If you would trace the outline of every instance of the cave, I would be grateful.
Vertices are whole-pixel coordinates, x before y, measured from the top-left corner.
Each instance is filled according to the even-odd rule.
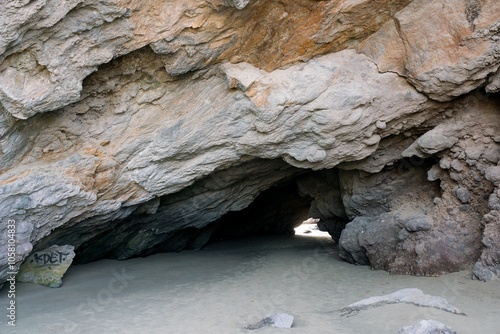
[[[282,185],[277,185],[263,192],[247,207],[240,211],[227,213],[222,217],[213,223],[214,229],[211,240],[219,240],[231,238],[264,234],[282,234],[286,235],[294,234],[294,229],[309,217],[309,209],[313,199],[308,196],[299,196],[297,183],[292,181]]]
[[[462,285],[485,300],[500,289],[490,288],[500,276],[500,1],[487,0],[358,0],[354,1],[280,0],[139,0],[33,1],[13,0],[0,2],[0,287],[30,311],[19,313],[19,333],[72,333],[131,332],[232,333],[270,323],[270,314],[281,307],[296,313],[296,325],[308,332],[396,332],[411,319],[402,307],[391,320],[392,311],[359,325],[336,311],[370,294],[382,295],[402,283],[452,293],[465,309],[476,303],[463,297]],[[481,314],[475,310],[458,328],[460,332],[494,332],[496,327],[480,327],[498,301],[493,298]],[[328,233],[316,240],[292,234],[306,221],[306,229]],[[43,291],[24,282],[63,288]],[[241,319],[247,309],[259,319]],[[439,277],[425,281],[406,276]],[[18,282],[20,291],[11,292]]]
[[[280,160],[257,160],[253,159],[232,168],[218,171],[179,192],[154,199],[133,209],[126,218],[113,220],[93,219],[82,222],[83,227],[75,226],[75,233],[70,233],[67,229],[55,231],[41,242],[35,251],[43,249],[51,244],[70,244],[77,245],[77,253],[75,263],[83,264],[102,259],[124,259],[134,257],[143,257],[162,252],[177,252],[182,250],[201,249],[211,241],[270,234],[279,235],[294,235],[294,229],[309,218],[315,218],[319,220],[318,226],[320,230],[329,232],[336,242],[348,220],[342,204],[338,170],[314,171],[295,168]]]
[[[263,235],[293,235],[296,228],[308,219],[315,219],[318,229],[329,233],[332,244],[341,245],[341,257],[351,263],[370,265],[375,269],[396,270],[393,256],[398,250],[398,241],[407,221],[428,215],[436,198],[443,196],[439,179],[428,181],[428,173],[436,163],[436,158],[411,157],[387,165],[377,174],[357,170],[335,169],[315,171],[295,168],[280,160],[251,159],[234,167],[217,171],[179,192],[157,198],[130,209],[125,218],[110,220],[93,218],[75,226],[73,233],[67,229],[55,231],[38,245],[35,252],[53,244],[69,244],[76,245],[75,263],[82,264],[103,259],[124,259],[149,256],[157,253],[202,250],[206,245],[217,241]],[[387,232],[375,229],[370,233],[384,235],[385,240],[377,244],[365,245],[356,244],[359,250],[350,249],[348,232],[342,244],[341,235],[348,223],[354,221],[354,227],[362,219],[382,220],[387,215],[392,217],[380,226]],[[406,192],[408,182],[416,183],[411,193]]]

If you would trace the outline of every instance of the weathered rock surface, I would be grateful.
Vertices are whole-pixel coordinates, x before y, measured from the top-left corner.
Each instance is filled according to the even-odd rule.
[[[495,198],[496,189],[488,173],[496,168],[497,158],[489,160],[484,156],[488,152],[497,150],[498,144],[491,138],[499,132],[498,109],[486,101],[471,97],[461,102],[462,110],[456,114],[451,124],[446,120],[416,139],[402,154],[408,158],[376,174],[353,171],[341,172],[343,199],[347,214],[353,221],[348,224],[340,239],[341,256],[350,262],[370,265],[374,268],[400,274],[438,275],[444,272],[467,268],[483,251],[482,263],[493,270],[498,262],[497,257],[498,251],[494,242],[498,230],[495,206],[487,196]],[[431,142],[436,147],[440,146],[439,138],[446,142],[450,137],[457,138],[449,149],[444,146],[437,152],[425,152],[422,145],[428,141],[421,139],[430,136],[434,138]],[[431,168],[432,160],[421,159],[431,157],[440,161]],[[481,134],[476,134],[474,128],[481,129]],[[366,164],[371,164],[371,160],[366,160]],[[358,168],[363,168],[362,164],[358,163]]]
[[[62,246],[55,245],[41,251],[39,251],[29,256],[20,268],[16,278],[18,281],[28,283],[33,283],[50,287],[60,287],[62,283],[62,278],[71,264],[75,255],[73,246],[68,245]]]
[[[17,272],[20,264],[24,258],[26,254],[28,254],[32,251],[33,247],[30,241],[33,230],[33,225],[27,222],[17,222],[13,220],[2,220],[2,225],[0,225],[0,234],[1,238],[0,249],[0,277],[8,277],[7,272]],[[11,263],[8,258],[9,253],[8,249],[9,247],[15,247],[15,263],[14,268],[10,268]],[[9,230],[13,226],[15,227],[12,234],[13,240],[9,234]],[[0,282],[3,282],[2,278]],[[0,289],[2,284],[0,283]]]
[[[232,216],[224,215],[247,208],[262,192],[292,189],[298,192],[274,201],[266,215],[255,217],[262,225],[244,223],[246,233],[268,231],[286,232],[307,213],[344,246],[343,256],[353,262],[364,263],[396,273],[431,275],[462,269],[477,262],[476,276],[495,278],[500,261],[499,166],[500,155],[499,102],[496,96],[500,63],[498,46],[499,6],[496,1],[358,0],[329,1],[199,0],[180,1],[80,0],[61,2],[48,0],[2,2],[0,11],[0,245],[5,244],[4,222],[11,218],[19,224],[17,266],[32,252],[57,244],[74,244],[77,261],[84,262],[106,257],[121,259],[158,252],[202,247],[211,237],[239,234],[227,231]],[[0,283],[5,280],[6,257],[0,253]],[[297,208],[284,215],[287,205]]]
[[[1,63],[0,68],[0,95],[2,106],[16,118],[25,119],[37,113],[56,109],[79,100],[83,79],[96,70],[98,65],[108,62],[121,51],[118,51],[131,36],[130,25],[128,18],[130,11],[110,1],[90,1],[80,0],[66,1],[62,4],[58,1],[9,1],[0,3],[0,21],[9,24],[3,26],[0,42]]]
[[[453,329],[438,321],[432,320],[422,320],[415,325],[405,326],[399,330],[396,334],[456,334],[457,332],[453,330]]]
[[[426,114],[439,107],[418,93],[395,74],[380,75],[373,64],[363,56],[350,51],[319,57],[313,61],[262,75],[252,83],[249,89],[232,88],[234,80],[242,81],[257,70],[250,65],[234,74],[234,66],[230,64],[173,81],[151,52],[141,51],[109,65],[89,81],[84,102],[47,115],[15,123],[3,140],[4,151],[22,153],[12,158],[6,154],[0,160],[3,167],[0,215],[34,223],[33,243],[43,239],[46,246],[57,243],[80,245],[85,230],[91,230],[89,238],[96,238],[95,224],[108,224],[99,232],[122,230],[114,227],[135,211],[139,205],[178,192],[213,173],[255,158],[268,159],[281,158],[295,167],[329,168],[344,160],[362,159],[374,152],[380,139],[414,122],[381,131],[375,124],[380,118],[398,124],[403,115],[418,112]],[[157,229],[144,223],[141,228],[148,233],[141,236],[136,229],[127,232],[143,239],[139,245],[155,244],[145,236]],[[74,226],[74,234],[63,232],[67,239],[60,240],[52,231],[67,224]],[[144,70],[134,69],[130,75],[122,76],[134,64],[138,65],[148,59],[150,66]],[[222,211],[208,216],[214,220],[231,209],[216,205],[210,208]],[[95,251],[102,255],[120,245],[107,242],[105,248]],[[131,251],[124,250],[124,254],[142,254],[147,251],[139,246]],[[210,222],[205,219],[196,223],[193,227],[201,228]],[[175,231],[177,225],[172,223],[160,230]],[[224,179],[213,192],[229,186]],[[178,210],[188,210],[192,205],[185,202]],[[404,97],[409,103],[402,106],[396,102]],[[254,184],[256,192],[269,186]],[[161,224],[161,220],[151,217],[151,221]],[[390,89],[394,95],[387,95],[385,89]],[[240,178],[247,174],[242,168]],[[370,72],[374,81],[370,85]],[[249,204],[254,197],[247,197]],[[418,118],[413,122],[425,121]]]
[[[162,4],[155,1],[117,0],[77,0],[67,1],[62,5],[57,1],[52,0],[29,2],[19,0],[0,3],[0,21],[6,22],[1,31],[0,52],[3,62],[0,68],[0,95],[3,107],[15,117],[23,119],[32,116],[36,113],[54,110],[79,100],[83,79],[103,64],[116,57],[149,45],[157,54],[166,54],[165,65],[169,73],[179,74],[200,68],[216,60],[249,61],[270,69],[320,53],[335,51],[357,43],[375,31],[397,11],[407,4],[408,0],[372,2],[366,1],[319,2],[310,0],[281,2],[275,1],[223,0],[201,1],[195,0],[185,1],[177,0]],[[343,29],[338,29],[336,20],[344,21]],[[276,21],[280,21],[279,28],[269,29]],[[354,29],[361,21],[366,29]],[[299,34],[304,26],[309,28]],[[365,15],[374,12],[378,15]],[[332,11],[337,15],[331,16]]]
[[[344,316],[350,316],[355,315],[362,310],[372,307],[378,307],[387,304],[406,303],[421,307],[429,307],[438,309],[455,314],[464,315],[459,309],[449,304],[447,300],[439,296],[435,296],[424,294],[420,289],[412,288],[403,289],[387,295],[370,297],[351,304],[340,310],[341,314]]]
[[[359,50],[373,59],[382,72],[391,71],[406,77],[418,90],[438,101],[446,101],[469,92],[490,82],[489,91],[496,91],[496,82],[494,76],[500,66],[500,24],[498,16],[500,9],[500,3],[496,1],[460,0],[446,1],[418,0],[412,2],[390,20],[376,33],[360,45]]]

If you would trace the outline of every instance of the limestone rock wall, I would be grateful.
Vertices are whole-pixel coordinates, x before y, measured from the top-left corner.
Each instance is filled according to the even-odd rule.
[[[345,257],[352,261],[359,253],[364,262],[393,272],[430,275],[461,269],[476,262],[476,276],[488,280],[498,275],[499,249],[498,183],[500,106],[496,95],[499,85],[499,5],[493,0],[264,1],[191,0],[187,1],[84,0],[66,1],[4,1],[0,5],[0,219],[1,245],[6,245],[5,222],[11,218],[23,226],[23,247],[18,248],[18,264],[33,250],[57,244],[72,244],[81,262],[107,257],[122,258],[204,245],[211,236],[213,224],[226,213],[246,208],[261,192],[283,181],[297,182],[300,192],[313,200],[309,212],[342,244],[341,230],[347,222],[346,233],[361,220],[370,227],[372,241],[345,247]],[[389,170],[417,157],[427,162],[405,174]],[[376,227],[380,225],[393,236],[384,243]],[[7,262],[0,254],[0,283],[5,275]],[[369,185],[371,196],[361,195]],[[410,187],[417,180],[423,186]]]

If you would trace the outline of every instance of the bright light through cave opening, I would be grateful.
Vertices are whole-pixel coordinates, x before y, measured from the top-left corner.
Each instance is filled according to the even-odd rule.
[[[302,224],[294,228],[295,232],[295,235],[306,237],[319,238],[331,238],[328,232],[320,230],[317,224],[320,220],[321,219],[316,219],[312,217],[302,222]]]

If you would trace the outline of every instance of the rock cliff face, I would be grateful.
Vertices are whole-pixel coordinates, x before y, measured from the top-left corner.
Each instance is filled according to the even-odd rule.
[[[292,0],[194,0],[182,1],[90,0],[56,1],[50,0],[16,0],[0,3],[0,220],[0,285],[7,273],[7,219],[16,221],[18,229],[17,265],[33,251],[59,244],[74,245],[77,261],[86,262],[103,258],[122,259],[159,252],[201,247],[212,238],[262,232],[285,233],[309,216],[320,219],[319,226],[338,241],[343,259],[396,273],[436,275],[473,266],[476,278],[487,280],[500,276],[500,98],[500,3],[495,0],[338,0],[334,1]]]

